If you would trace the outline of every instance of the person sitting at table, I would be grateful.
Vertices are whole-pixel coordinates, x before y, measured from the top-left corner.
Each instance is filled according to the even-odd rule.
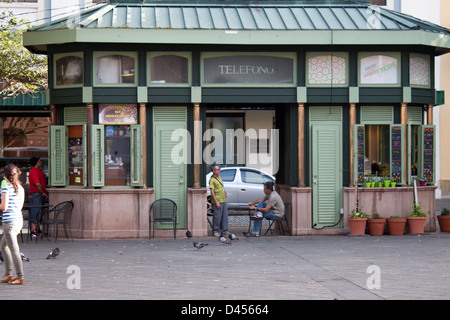
[[[44,173],[41,169],[42,163],[41,158],[35,156],[30,159],[30,161],[32,168],[29,173],[29,182],[30,186],[29,193],[29,203],[32,205],[44,205],[44,200],[48,200],[48,196],[46,188],[46,181]],[[41,237],[41,230],[36,230],[36,225],[40,222],[41,212],[42,208],[38,207],[31,207],[30,210],[31,237]]]
[[[284,204],[280,196],[274,189],[274,183],[269,181],[264,184],[264,192],[266,196],[253,202],[249,202],[248,205],[251,210],[257,210],[254,215],[254,217],[263,218],[272,218],[277,217],[282,218],[284,215]],[[252,236],[257,237],[259,236],[262,223],[262,219],[257,219],[259,220],[254,220],[253,225]],[[258,204],[256,207],[253,205]]]

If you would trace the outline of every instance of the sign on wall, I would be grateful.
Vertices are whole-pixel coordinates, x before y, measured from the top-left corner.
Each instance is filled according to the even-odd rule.
[[[208,58],[204,58],[204,84],[231,84],[235,83],[262,84],[294,84],[294,60],[290,58],[254,55],[241,55],[237,56],[227,56]]]
[[[132,124],[137,124],[137,105],[129,104],[99,104],[99,124],[115,124],[119,125]]]
[[[362,85],[367,84],[398,84],[398,59],[389,56],[379,55],[375,55],[367,57],[361,59],[360,70],[360,82]]]

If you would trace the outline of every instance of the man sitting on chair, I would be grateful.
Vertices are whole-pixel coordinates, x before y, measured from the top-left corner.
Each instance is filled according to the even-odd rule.
[[[280,196],[274,189],[274,183],[269,181],[269,182],[264,183],[264,192],[266,196],[253,202],[249,202],[248,205],[251,210],[257,210],[254,215],[254,217],[266,218],[272,218],[276,217],[281,218],[284,216],[284,204]],[[254,220],[252,235],[256,237],[259,236],[261,228],[262,223],[262,219]],[[253,205],[258,204],[256,207]]]

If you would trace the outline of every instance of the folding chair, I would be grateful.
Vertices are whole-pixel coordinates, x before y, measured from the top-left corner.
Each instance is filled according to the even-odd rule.
[[[283,225],[283,221],[285,221],[287,225],[288,232],[290,233],[289,225],[287,217],[288,215],[288,211],[291,207],[291,203],[287,202],[285,204],[284,202],[285,210],[283,217],[279,218],[281,217],[266,218],[268,221],[269,219],[269,226],[265,233],[265,235],[270,231],[272,236],[273,232],[273,231],[272,227],[276,220],[277,222],[278,220],[278,228],[281,228],[281,230],[284,236],[285,233]]]

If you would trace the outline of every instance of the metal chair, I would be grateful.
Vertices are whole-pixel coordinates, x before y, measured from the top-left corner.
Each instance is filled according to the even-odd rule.
[[[270,231],[272,236],[273,232],[273,231],[272,227],[275,222],[275,221],[279,221],[278,226],[279,229],[280,227],[283,234],[284,235],[285,233],[283,225],[283,221],[285,221],[287,225],[288,232],[290,233],[289,225],[287,217],[288,215],[288,211],[291,207],[291,203],[288,202],[284,203],[285,208],[285,212],[282,218],[278,217],[268,218],[265,219],[269,220],[269,226],[265,233],[265,235]]]
[[[58,204],[50,210],[47,215],[48,218],[44,219],[41,223],[42,223],[44,231],[45,233],[45,225],[47,228],[47,234],[50,225],[54,225],[55,235],[55,242],[57,241],[59,225],[63,225],[66,237],[69,239],[67,229],[67,225],[70,233],[70,237],[73,243],[73,238],[71,228],[71,221],[72,213],[74,205],[73,201],[65,201]],[[51,217],[51,213],[53,213],[53,217]]]
[[[154,223],[157,222],[173,222],[174,238],[175,240],[176,238],[177,212],[177,204],[172,200],[166,198],[162,198],[153,202],[150,208],[149,213],[149,221],[150,219],[149,228],[149,239],[151,239],[151,226],[153,221],[153,239],[154,237],[155,228]]]
[[[213,228],[213,227],[212,223],[209,218],[211,217],[212,220],[213,214],[213,210],[212,205],[208,200],[207,202],[207,220],[212,230]]]

